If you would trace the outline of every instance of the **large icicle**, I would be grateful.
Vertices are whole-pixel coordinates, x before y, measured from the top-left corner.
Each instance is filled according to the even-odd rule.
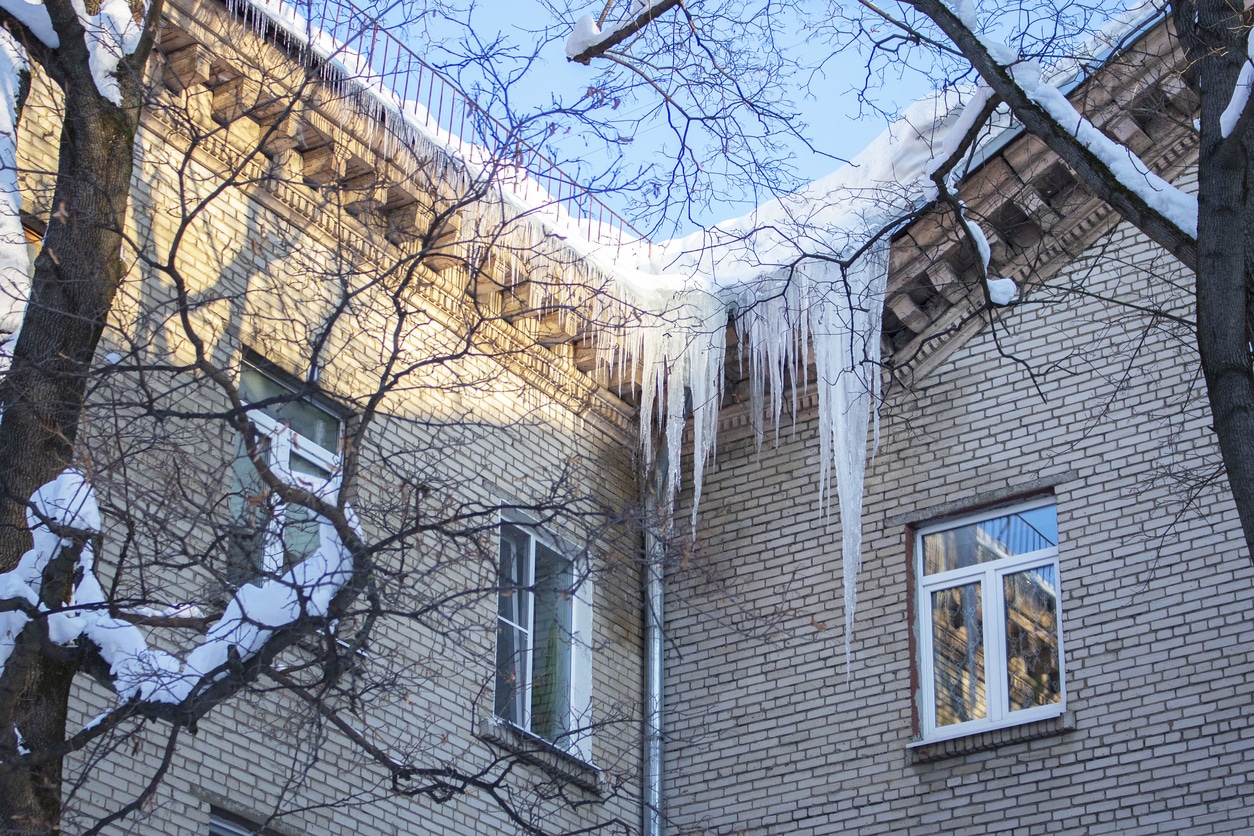
[[[678,491],[681,477],[682,449],[687,410],[692,409],[694,452],[694,526],[702,488],[704,464],[712,453],[721,401],[728,313],[725,303],[714,293],[697,287],[655,287],[649,293],[641,293],[639,288],[620,287],[638,316],[623,329],[619,344],[611,348],[615,362],[637,364],[641,369],[642,398],[639,420],[646,469],[653,463],[654,406],[665,411],[656,421],[663,426],[666,444],[668,500],[672,502]]]
[[[861,569],[861,523],[867,455],[867,434],[880,392],[879,350],[883,301],[887,280],[889,256],[887,241],[881,239],[842,275],[837,266],[819,262],[828,268],[822,282],[826,291],[818,296],[811,308],[811,329],[815,359],[820,422],[820,504],[830,492],[830,474],[835,473],[841,520],[846,669],[850,668],[852,639],[857,599],[857,579]]]
[[[849,666],[861,559],[861,520],[868,434],[878,435],[875,406],[879,398],[881,317],[888,270],[888,241],[883,231],[937,194],[928,174],[935,169],[937,155],[953,153],[952,131],[967,132],[971,116],[962,107],[981,108],[988,98],[984,89],[963,92],[947,91],[918,102],[852,163],[798,193],[776,200],[745,216],[681,240],[657,245],[650,261],[619,262],[610,269],[619,281],[615,295],[636,318],[616,346],[604,349],[622,363],[639,363],[642,369],[641,430],[645,461],[652,462],[655,432],[664,431],[672,498],[677,487],[686,397],[693,421],[693,526],[700,501],[704,468],[712,453],[722,391],[726,319],[731,312],[749,370],[752,407],[760,444],[767,419],[779,430],[786,398],[792,397],[795,415],[799,386],[806,386],[806,367],[812,353],[816,365],[819,418],[819,508],[827,512],[834,494],[839,508],[845,605],[845,658]]]

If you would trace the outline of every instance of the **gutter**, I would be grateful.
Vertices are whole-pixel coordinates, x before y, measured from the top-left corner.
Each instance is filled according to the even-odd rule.
[[[672,497],[666,495],[667,454],[665,444],[656,447],[659,451],[650,482],[645,489],[644,576],[644,694],[642,836],[663,836],[664,784],[663,780],[664,682],[664,574],[668,548]]]

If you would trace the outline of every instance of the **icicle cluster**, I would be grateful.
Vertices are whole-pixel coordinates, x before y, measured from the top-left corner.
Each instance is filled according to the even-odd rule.
[[[686,411],[690,409],[693,435],[693,480],[692,521],[694,528],[701,499],[704,467],[713,454],[722,391],[728,310],[735,311],[734,322],[750,373],[752,410],[756,416],[770,415],[778,432],[786,398],[792,397],[794,414],[799,387],[806,385],[808,361],[814,359],[819,417],[819,505],[828,508],[834,482],[841,512],[847,661],[856,607],[857,576],[861,565],[861,517],[868,434],[880,388],[879,352],[881,315],[888,268],[887,240],[880,240],[845,267],[836,260],[812,259],[745,284],[713,289],[688,286],[672,293],[667,300],[641,299],[641,307],[652,304],[657,313],[628,328],[621,351],[641,365],[643,381],[640,423],[646,462],[653,461],[653,428],[661,426],[666,446],[668,501],[672,502],[679,486]],[[630,299],[634,289],[628,285],[619,290]],[[764,426],[758,422],[759,444]]]

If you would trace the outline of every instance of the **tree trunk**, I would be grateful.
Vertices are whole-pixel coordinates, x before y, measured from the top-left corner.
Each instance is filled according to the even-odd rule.
[[[1218,119],[1227,105],[1246,54],[1247,27],[1242,23],[1240,9],[1220,0],[1208,0],[1197,5],[1192,15],[1186,9],[1177,10],[1178,27],[1182,11],[1195,22],[1196,30],[1182,37],[1201,96],[1201,137],[1198,174],[1199,216],[1196,286],[1198,344],[1216,435],[1250,556],[1254,557],[1254,378],[1250,342],[1250,291],[1254,276],[1254,183],[1254,148],[1249,129],[1224,139]]]
[[[41,252],[36,260],[29,301],[9,374],[0,386],[4,409],[0,427],[0,571],[12,570],[31,543],[24,513],[30,496],[71,462],[91,361],[124,271],[119,252],[133,168],[133,142],[139,114],[138,106],[119,108],[99,95],[84,61],[79,72],[66,72],[64,62],[60,67],[65,77],[57,79],[66,95],[53,206]],[[38,622],[24,630],[0,681],[0,755],[10,762],[17,751],[16,727],[27,749],[38,754],[63,744],[74,665],[49,658],[39,637],[46,636],[46,623]],[[11,768],[0,768],[0,823],[5,833],[46,834],[59,832],[61,793],[61,759],[52,757],[30,768],[19,761]],[[50,608],[66,600],[70,591],[69,573],[46,578],[41,596]]]

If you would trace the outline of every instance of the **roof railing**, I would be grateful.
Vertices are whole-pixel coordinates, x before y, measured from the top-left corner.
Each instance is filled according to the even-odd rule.
[[[597,245],[618,247],[638,241],[648,244],[648,239],[603,200],[562,169],[533,144],[521,138],[466,94],[456,83],[424,61],[384,23],[348,0],[308,0],[297,5],[287,0],[237,0],[232,5],[264,14],[277,24],[307,24],[310,30],[302,35],[313,38],[320,31],[335,43],[334,59],[349,68],[367,86],[377,84],[392,94],[394,105],[458,153],[465,154],[473,147],[490,149],[507,142],[511,152],[503,166],[517,173],[502,178],[503,184],[526,201],[540,197],[546,200],[545,207],[566,215],[583,238]]]

